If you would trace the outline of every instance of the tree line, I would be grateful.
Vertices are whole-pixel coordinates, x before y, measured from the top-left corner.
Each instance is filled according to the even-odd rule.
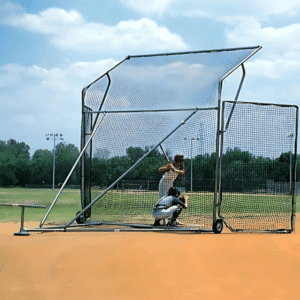
[[[11,139],[7,141],[0,141],[0,186],[24,186],[28,184],[43,185],[52,185],[53,177],[53,151],[45,150],[40,149],[35,151],[32,157],[30,155],[30,148],[27,144]],[[75,145],[62,142],[56,145],[55,152],[56,159],[55,166],[55,183],[58,184],[63,182],[71,169],[79,154],[78,148]],[[80,172],[78,165],[68,182],[70,184],[79,184]]]
[[[243,151],[238,148],[231,149],[229,147],[222,156],[222,179],[225,184],[240,186],[245,183],[258,185],[264,187],[268,179],[274,182],[290,182],[290,167],[294,159],[290,152],[283,153],[278,157],[273,159],[268,157],[258,157],[247,151]],[[150,149],[150,146],[143,150],[138,147],[131,147],[126,150],[126,155],[119,157],[110,158],[102,156],[92,158],[91,175],[91,180],[93,185],[107,186],[116,180]],[[209,190],[214,190],[214,183],[216,171],[216,153],[207,154],[194,156],[193,159],[186,158],[184,164],[186,173],[184,177],[177,181],[180,181],[179,185],[184,186],[186,190],[190,190],[191,176],[191,170],[192,168],[193,189],[194,191],[206,189]],[[158,182],[162,175],[156,170],[167,162],[167,158],[156,149],[133,170],[123,180],[152,180]],[[168,155],[169,160],[173,159]],[[101,153],[106,153],[102,149]],[[298,173],[300,176],[300,169]]]
[[[52,185],[53,157],[53,152],[48,150],[37,149],[31,157],[29,152],[30,148],[27,144],[11,139],[7,141],[0,141],[0,186],[25,186],[26,184],[47,185]],[[282,153],[278,158],[258,157],[247,151],[243,151],[238,148],[226,150],[222,157],[222,177],[224,181],[228,180],[239,183],[241,180],[245,181],[254,179],[261,183],[267,180],[271,180],[275,182],[290,182],[290,159],[294,159],[290,152]],[[117,179],[145,154],[151,149],[151,146],[143,148],[137,147],[128,147],[124,155],[111,157],[108,149],[99,149],[95,151],[95,155],[91,160],[90,176],[92,185],[103,187],[108,186]],[[192,162],[190,158],[186,158],[184,166],[185,166],[186,174],[182,180],[186,183],[187,191],[191,178],[191,167],[193,175],[193,181],[196,191],[198,182],[210,181],[213,182],[216,170],[216,153],[208,153],[193,157]],[[150,180],[158,182],[162,175],[156,170],[167,162],[166,156],[155,149],[137,167],[127,174],[124,179],[131,180]],[[56,159],[55,164],[55,184],[63,183],[69,172],[80,153],[78,148],[75,145],[62,142],[56,145],[55,152]],[[78,164],[68,182],[71,186],[80,184],[80,167]],[[172,160],[170,153],[166,150],[169,160]],[[300,175],[300,170],[297,170],[297,174]]]

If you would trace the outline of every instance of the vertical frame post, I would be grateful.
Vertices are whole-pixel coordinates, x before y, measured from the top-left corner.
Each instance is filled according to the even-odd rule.
[[[219,83],[218,88],[218,106],[217,123],[216,144],[216,158],[215,179],[214,199],[213,212],[213,224],[216,222],[217,218],[217,208],[219,204],[218,201],[219,182],[221,170],[219,169],[221,168],[220,161],[220,139],[222,130],[221,129],[221,102],[222,86],[223,82],[222,79]]]
[[[298,108],[297,106],[295,107],[296,111],[296,116],[295,133],[294,153],[292,171],[292,211],[291,226],[291,230],[294,231],[295,224],[296,206],[296,199],[295,199],[297,195],[296,186],[296,170],[297,152],[297,148],[298,128]]]
[[[91,163],[93,144],[93,140],[91,140],[89,147],[86,151],[82,157],[81,162],[81,199],[82,209],[91,203]],[[92,113],[87,115],[85,109],[89,109],[85,105],[85,98],[86,92],[89,86],[83,89],[82,94],[82,133],[81,140],[82,138],[81,147],[81,151],[85,145],[87,141],[87,135],[92,133],[97,123],[100,114],[111,84],[111,79],[108,72],[104,75],[106,75],[108,79],[108,83],[105,91],[99,108],[98,109],[99,112],[96,115],[95,120]],[[85,219],[89,218],[91,215],[91,210],[87,210],[84,215]],[[88,134],[86,131],[86,125],[88,120],[90,125]]]

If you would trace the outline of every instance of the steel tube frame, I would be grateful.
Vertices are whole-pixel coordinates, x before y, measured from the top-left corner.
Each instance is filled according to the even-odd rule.
[[[128,59],[130,59],[130,58],[128,55],[127,57],[123,59],[123,60],[118,63],[113,67],[105,73],[99,77],[83,89],[86,90],[92,85],[98,81],[105,76],[114,69],[120,65],[125,61]]]
[[[161,226],[161,228],[155,227],[144,228],[140,227],[122,228],[115,228],[117,229],[109,228],[81,228],[71,227],[67,228],[43,228],[25,229],[26,231],[31,232],[165,232],[184,233],[182,232],[189,233],[201,233],[205,232],[208,233],[212,233],[212,230],[206,229],[199,229],[185,228]],[[125,225],[121,224],[119,225],[123,226]]]
[[[66,184],[73,172],[76,166],[80,160],[87,147],[91,141],[102,121],[105,115],[104,113],[103,115],[96,127],[94,129],[90,137],[85,146],[82,150],[79,156],[73,166],[67,177],[61,187],[57,195],[51,205],[45,216],[41,222],[40,225],[40,227],[42,227],[49,214],[57,200],[60,195]]]
[[[241,50],[245,50],[250,49],[248,50],[255,49],[259,49],[262,47],[260,46],[254,46],[252,47],[245,47],[233,48],[217,49],[211,50],[193,51],[184,52],[168,53],[153,54],[143,55],[139,55],[129,56],[126,58],[138,58],[147,57],[164,56],[178,55],[191,54],[210,53],[219,52],[224,52]]]
[[[216,152],[217,154],[215,188],[214,203],[213,222],[215,222],[220,213],[220,207],[222,199],[222,165],[223,143],[223,133],[227,130],[237,101],[244,81],[246,73],[244,65],[244,61],[240,65],[242,68],[242,77],[234,100],[234,104],[232,108],[231,112],[226,125],[226,129],[224,130],[224,117],[223,111],[221,105],[221,98],[223,82],[227,76],[229,76],[232,72],[225,75],[222,79],[219,84],[218,95],[219,110],[218,119],[218,130],[217,137]]]
[[[85,144],[86,140],[86,135],[91,133],[97,123],[100,113],[104,113],[101,110],[106,99],[107,94],[111,84],[111,79],[108,71],[105,75],[106,75],[108,79],[108,83],[96,116],[95,120],[93,122],[93,113],[91,116],[91,124],[90,133],[87,133],[86,130],[85,126],[86,114],[89,114],[90,112],[84,110],[84,108],[91,109],[84,105],[84,101],[86,93],[87,87],[82,90],[82,121],[83,119],[82,130],[83,132],[81,138],[82,141],[81,146],[81,150],[82,150]],[[91,161],[87,164],[84,156],[82,156],[81,161],[81,201],[82,207],[85,207],[88,201],[90,204],[91,195],[90,184],[87,189],[87,187],[85,183],[86,179],[84,175],[86,168],[89,168],[89,174],[91,174]],[[91,142],[90,150],[89,157],[93,156],[92,155],[92,140]],[[87,212],[85,217],[90,217],[90,212]]]
[[[219,212],[222,195],[222,182],[221,173],[222,163],[221,161],[222,157],[222,153],[219,151],[223,148],[222,142],[223,134],[222,130],[221,117],[222,117],[221,112],[221,105],[222,99],[221,101],[223,81],[238,68],[243,65],[245,61],[246,61],[255,54],[263,47],[258,46],[257,47],[247,48],[242,49],[256,49],[252,54],[247,57],[235,67],[222,77],[219,83],[218,88],[218,119],[217,123],[216,144],[216,151],[217,157],[216,166],[215,173],[216,171],[215,178],[215,191],[214,195],[213,218],[213,225],[217,219],[217,210]],[[244,80],[244,76],[243,76],[238,89],[236,96],[237,97],[239,96],[240,90]],[[238,50],[237,48],[233,50]]]
[[[296,170],[297,152],[297,147],[298,129],[298,117],[299,113],[298,112],[299,110],[297,106],[295,106],[296,108],[296,115],[295,134],[294,153],[293,165],[292,178],[292,189],[293,193],[292,200],[292,218],[291,223],[292,227],[291,228],[293,232],[294,230],[295,225],[296,209],[296,201],[295,197],[296,191],[295,193],[296,183]]]
[[[86,179],[85,175],[86,165],[85,157],[83,155],[81,158],[81,163],[80,167],[81,171],[81,204],[83,208],[85,205],[86,194],[88,193],[90,196],[90,188],[88,192],[86,190]],[[91,127],[89,133],[86,132],[85,123],[86,125],[86,118],[85,109],[91,109],[83,105],[82,106],[83,110],[82,111],[82,120],[81,139],[81,150],[83,149],[86,143],[86,136],[91,134],[92,130]],[[84,94],[83,92],[82,99],[82,103],[84,103]],[[91,172],[91,167],[89,164],[89,175]],[[91,158],[91,148],[89,154]],[[91,121],[90,128],[92,125],[92,119]]]
[[[114,182],[105,190],[97,197],[87,206],[71,220],[65,225],[65,229],[69,226],[79,217],[101,198],[111,189],[115,186],[115,184],[123,178],[143,160],[153,151],[158,147],[168,138],[183,125],[198,111],[197,107],[193,112],[172,131],[158,143],[150,150],[146,153],[133,165],[124,173]]]
[[[103,113],[104,114],[97,126],[94,126],[93,131],[89,139],[76,162],[73,168],[77,164],[85,150],[91,141],[102,120],[106,113],[128,113],[141,112],[143,111],[100,111],[106,98],[109,88],[111,80],[110,81],[109,73],[118,66],[128,59],[133,58],[157,56],[181,55],[186,54],[208,53],[228,51],[243,50],[251,49],[255,50],[240,63],[226,74],[222,78],[219,83],[218,90],[218,105],[216,108],[188,109],[177,109],[155,110],[145,110],[144,112],[182,111],[193,111],[193,113],[178,126],[158,144],[147,153],[108,188],[103,192],[92,202],[87,206],[64,227],[65,229],[71,225],[71,224],[97,201],[103,196],[120,180],[142,160],[161,144],[165,140],[199,110],[218,110],[218,115],[216,141],[216,152],[217,156],[216,167],[215,190],[214,198],[213,217],[213,223],[217,217],[217,208],[220,204],[221,184],[221,158],[222,140],[223,134],[222,130],[223,126],[221,123],[221,102],[222,86],[224,79],[234,72],[241,64],[244,69],[243,63],[259,51],[263,47],[259,46],[253,47],[245,47],[226,49],[222,49],[203,51],[180,52],[176,53],[168,53],[149,55],[128,56],[82,90],[82,99],[84,100],[87,89],[92,85],[105,76],[109,78],[109,83],[106,89],[99,111],[84,112],[84,114],[92,114],[96,113],[98,114]],[[47,213],[39,226],[42,227],[48,215],[58,198],[66,183],[73,171],[72,169]],[[243,82],[243,78],[237,92],[236,101]]]
[[[135,110],[117,111],[95,111],[85,112],[86,114],[103,113],[136,113],[147,112],[145,113],[152,112],[174,112],[189,111],[193,111],[196,109],[194,108],[185,108],[181,109],[166,109],[148,110]],[[199,110],[216,110],[219,108],[217,107],[211,107],[207,108],[196,108]]]
[[[221,104],[221,97],[223,80],[222,79],[219,83],[218,88],[218,111],[217,124],[216,143],[216,153],[217,157],[216,161],[215,178],[215,189],[214,196],[213,215],[213,224],[216,222],[217,218],[218,194],[219,186],[218,187],[219,179],[219,174],[221,165],[220,164],[220,138],[221,132],[220,128],[221,118],[221,112],[220,108]]]
[[[94,128],[95,124],[96,124],[100,113],[104,113],[101,110],[105,101],[106,97],[108,93],[108,91],[110,87],[111,83],[111,79],[108,72],[107,74],[106,74],[106,75],[108,78],[108,84],[105,92],[101,103],[99,109],[97,113],[97,115],[95,119],[93,126],[92,124],[92,129]]]
[[[170,162],[170,161],[164,149],[161,144],[159,145],[168,162]]]
[[[218,192],[222,188],[218,188],[218,175],[220,171],[219,168],[221,168],[220,155],[220,148],[221,136],[222,134],[220,129],[221,105],[221,99],[222,87],[223,81],[247,60],[251,57],[263,47],[259,46],[256,46],[254,47],[245,47],[224,49],[220,49],[204,51],[176,52],[178,53],[166,53],[150,55],[144,55],[128,56],[122,61],[110,70],[97,79],[85,88],[85,90],[87,89],[94,83],[100,79],[126,60],[132,58],[150,57],[157,56],[181,55],[186,54],[208,53],[228,51],[244,50],[249,49],[256,49],[252,54],[247,57],[239,64],[222,77],[218,87],[218,123],[216,147],[217,158],[216,167],[216,173],[215,192],[214,199],[213,220],[214,223],[216,219],[216,208],[219,204],[218,197]],[[238,97],[241,87],[241,83],[237,93]],[[122,111],[116,111],[113,113],[122,113]],[[80,214],[72,220],[74,222],[75,219],[81,215]],[[140,111],[126,111],[129,112],[142,112]],[[100,111],[96,112],[90,112],[93,113],[99,113]],[[171,111],[170,109],[165,111]],[[148,110],[149,112],[152,110]],[[151,111],[154,112],[155,110]]]
[[[237,93],[234,100],[236,102],[233,105],[232,109],[228,118],[225,128],[225,130],[223,126],[222,125],[222,130],[223,132],[226,131],[229,125],[234,109],[240,93],[245,77],[246,74],[244,64],[241,65],[243,73],[238,89]]]
[[[224,131],[224,124],[223,111],[221,111],[221,102],[222,90],[223,82],[233,71],[226,74],[221,80],[218,86],[218,119],[217,130],[216,147],[217,159],[216,166],[215,189],[214,201],[213,220],[213,224],[217,219],[217,215],[219,216],[221,202],[222,194],[222,163],[223,141],[223,133],[227,130],[237,101],[246,75],[244,64],[244,61],[235,68],[235,71],[240,65],[242,68],[242,77],[240,81],[238,89],[234,100],[235,102],[234,106],[233,106],[229,117],[226,125],[226,129]]]

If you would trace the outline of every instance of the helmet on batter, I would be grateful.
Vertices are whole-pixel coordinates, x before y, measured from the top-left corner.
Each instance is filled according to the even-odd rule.
[[[184,155],[180,154],[176,154],[174,158],[175,163],[176,162],[183,163],[184,161]]]

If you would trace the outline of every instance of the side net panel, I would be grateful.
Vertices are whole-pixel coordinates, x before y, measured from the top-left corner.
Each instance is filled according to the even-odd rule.
[[[236,102],[223,102],[224,127],[229,122],[228,128],[224,134],[223,139],[222,174],[222,191],[220,215],[232,230],[257,231],[277,231],[284,230],[289,231],[293,229],[293,215],[295,156],[296,128],[297,120],[297,108],[293,106],[285,106]],[[233,109],[231,120],[230,115]]]

